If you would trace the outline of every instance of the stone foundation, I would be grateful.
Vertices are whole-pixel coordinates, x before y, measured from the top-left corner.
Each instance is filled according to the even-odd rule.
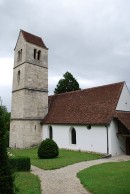
[[[40,120],[31,120],[33,121],[27,120],[21,120],[23,121],[17,120],[12,120],[10,126],[10,147],[13,148],[27,148],[35,146],[40,144],[42,140],[42,128],[40,122]]]

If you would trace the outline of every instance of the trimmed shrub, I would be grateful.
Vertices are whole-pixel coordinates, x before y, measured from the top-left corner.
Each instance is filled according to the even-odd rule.
[[[55,141],[51,139],[47,138],[48,139],[43,140],[40,145],[38,149],[38,157],[41,159],[47,158],[45,159],[49,158],[48,159],[50,158],[54,158],[58,156],[59,154],[59,149]]]
[[[13,159],[13,157],[9,159],[11,167],[17,171],[30,171],[31,165],[30,158],[24,157],[14,157]]]

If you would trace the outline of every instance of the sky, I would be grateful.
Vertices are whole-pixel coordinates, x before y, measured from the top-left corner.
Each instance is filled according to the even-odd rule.
[[[11,112],[11,101],[12,89],[13,69],[14,49],[19,33],[20,29],[22,29],[33,34],[41,37],[46,45],[49,49],[48,55],[49,77],[48,76],[49,90],[49,94],[52,94],[58,82],[66,71],[69,71],[76,79],[79,83],[81,89],[102,85],[123,81],[125,81],[130,90],[130,10],[130,0],[47,0],[0,0],[0,59],[0,97],[2,98],[2,102]]]

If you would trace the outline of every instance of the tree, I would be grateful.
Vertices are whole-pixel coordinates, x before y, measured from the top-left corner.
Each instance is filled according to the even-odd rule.
[[[6,107],[2,105],[2,101],[0,97],[0,105],[2,109],[3,114],[2,112],[3,116],[3,121],[5,132],[6,142],[7,148],[9,145],[9,135],[10,121],[11,113],[7,111],[7,108]]]
[[[14,194],[15,192],[14,181],[14,177],[12,173],[12,171],[10,167],[9,160],[7,152],[6,139],[6,126],[5,119],[6,121],[5,116],[5,108],[1,103],[0,108],[0,194],[6,194],[6,193],[10,194]]]
[[[54,94],[56,94],[68,92],[77,90],[81,89],[79,87],[79,83],[77,81],[73,76],[71,73],[67,72],[63,75],[64,78],[59,80],[59,81],[54,91]]]

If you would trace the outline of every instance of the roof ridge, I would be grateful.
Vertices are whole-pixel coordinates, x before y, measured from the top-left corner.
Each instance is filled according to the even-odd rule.
[[[122,82],[117,82],[109,84],[108,84],[97,86],[92,87],[84,89],[81,89],[73,91],[67,92],[56,94],[50,95],[49,97],[57,96],[61,95],[65,95],[73,93],[84,92],[82,91],[90,90],[98,88],[102,88],[103,87],[115,85],[119,84],[123,84],[126,82],[124,81],[120,81]]]
[[[28,32],[24,30],[20,29],[21,32],[26,33],[35,37],[37,37],[41,39],[43,39],[41,37]]]

